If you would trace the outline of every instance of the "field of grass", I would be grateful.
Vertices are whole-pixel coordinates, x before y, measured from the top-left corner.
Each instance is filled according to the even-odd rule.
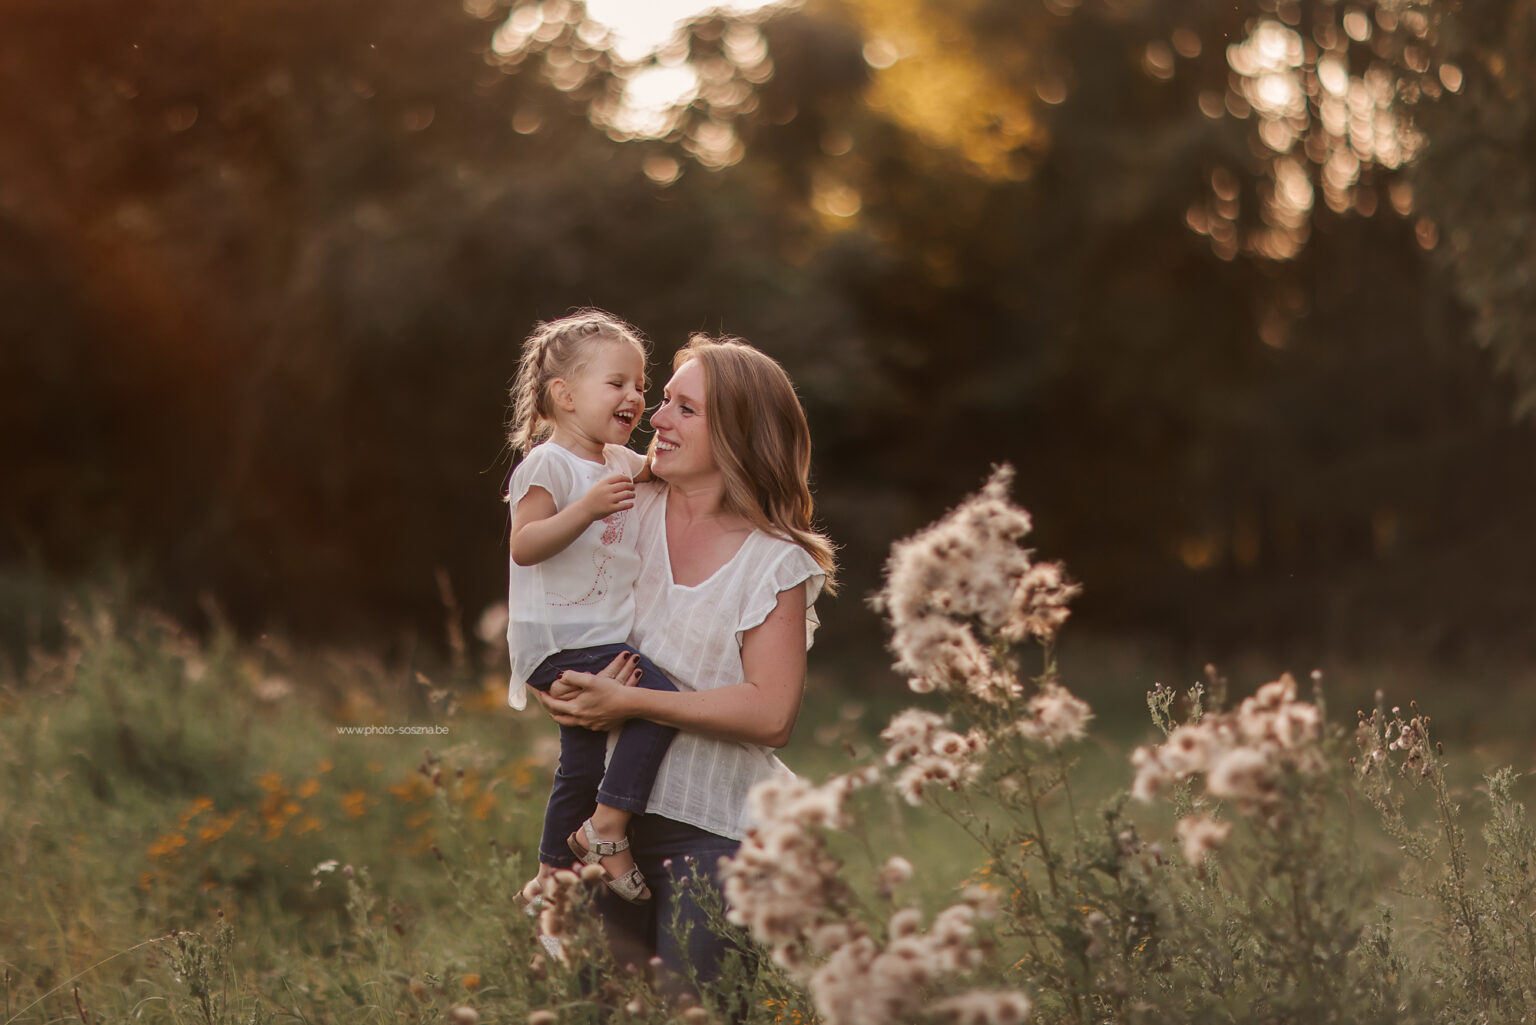
[[[24,673],[0,682],[0,851],[9,881],[0,891],[1,1025],[82,1022],[424,1022],[444,1019],[518,1021],[547,1008],[563,1020],[594,1020],[595,1005],[570,967],[546,963],[531,922],[510,899],[529,874],[556,747],[555,729],[540,713],[508,710],[494,646],[434,667],[387,665],[363,652],[292,652],[279,643],[245,644],[227,635],[197,640],[163,619],[100,603],[69,614],[67,642],[54,652],[36,652]],[[1004,866],[973,834],[1020,812],[997,792],[958,793],[917,807],[873,788],[850,802],[857,826],[827,835],[852,891],[867,892],[892,854],[918,867],[902,901],[931,915]],[[1095,819],[1130,782],[1129,748],[1153,737],[1143,698],[1150,669],[1110,643],[1085,642],[1061,660],[1099,712],[1097,730],[1071,753],[1072,791],[1054,787],[1039,803],[1048,832]],[[816,782],[881,759],[880,729],[904,706],[945,707],[936,696],[847,684],[856,670],[832,665],[813,675],[801,724],[783,758],[801,775]],[[1531,758],[1516,734],[1466,728],[1489,707],[1485,694],[1434,695],[1479,745],[1446,773],[1453,797],[1467,803],[1470,859],[1480,862],[1478,782],[1493,757]],[[760,976],[755,1015],[766,1021],[804,1021],[811,1004],[781,973]],[[1380,865],[1379,901],[1395,890],[1394,838],[1374,826],[1360,833],[1364,861]],[[1352,723],[1354,700],[1401,678],[1355,673],[1332,718]],[[669,1018],[629,981],[625,992],[632,1020]],[[1142,828],[1171,840],[1174,814],[1166,808],[1141,815]],[[1530,702],[1504,701],[1496,718],[1517,728],[1533,718]],[[1404,889],[1400,907],[1434,919],[1436,910]],[[1403,922],[1403,932],[1436,943],[1434,928]]]

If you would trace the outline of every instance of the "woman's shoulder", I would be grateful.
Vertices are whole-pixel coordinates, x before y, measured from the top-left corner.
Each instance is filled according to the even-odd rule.
[[[777,592],[813,578],[819,582],[824,580],[825,574],[813,556],[800,544],[762,527],[755,527],[747,542],[753,549],[754,573],[748,576],[760,581],[762,586]]]
[[[613,444],[607,444],[604,448],[605,463],[609,466],[617,469],[633,477],[640,473],[645,463],[645,456],[625,446]]]

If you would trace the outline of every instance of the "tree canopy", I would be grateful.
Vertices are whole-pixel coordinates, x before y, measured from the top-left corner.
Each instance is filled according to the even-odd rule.
[[[1532,4],[1313,0],[831,0],[698,17],[657,53],[625,56],[579,3],[234,0],[220,5],[27,0],[0,11],[0,425],[3,429],[0,562],[13,570],[79,579],[124,564],[151,599],[189,613],[209,594],[241,625],[373,638],[436,629],[441,574],[474,610],[504,587],[505,388],[532,322],[590,304],[618,311],[655,339],[657,369],[692,330],[741,334],[786,364],[813,418],[818,498],[857,595],[873,587],[888,543],[973,489],[993,462],[1012,461],[1041,546],[1086,583],[1082,615],[1106,628],[1150,630],[1209,645],[1301,636],[1341,648],[1383,637],[1448,654],[1515,631],[1536,548],[1523,528],[1536,510],[1535,445],[1520,416],[1536,405]],[[841,601],[830,617],[876,629],[856,601]]]

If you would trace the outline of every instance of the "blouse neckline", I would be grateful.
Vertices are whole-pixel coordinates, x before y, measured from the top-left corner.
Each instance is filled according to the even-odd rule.
[[[742,555],[757,532],[755,528],[750,531],[733,554],[705,578],[695,584],[681,584],[676,581],[671,558],[670,541],[668,535],[666,510],[670,494],[670,488],[664,488],[662,498],[661,534],[662,552],[666,567],[668,582],[671,587],[684,590],[697,590],[709,584]]]

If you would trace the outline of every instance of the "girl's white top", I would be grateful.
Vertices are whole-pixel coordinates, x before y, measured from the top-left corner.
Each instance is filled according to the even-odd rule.
[[[626,641],[631,629],[635,614],[634,586],[639,565],[633,509],[594,522],[564,550],[532,566],[520,566],[509,559],[508,642],[512,665],[507,703],[519,710],[526,706],[526,678],[539,663],[558,651]],[[644,457],[618,445],[606,445],[602,463],[588,460],[548,440],[534,447],[512,472],[507,499],[513,508],[535,485],[549,491],[557,510],[566,508],[599,481],[618,472],[631,477],[640,472]]]
[[[734,556],[709,578],[693,586],[673,583],[665,526],[667,488],[660,485],[640,485],[634,512],[639,542],[640,572],[636,583],[637,607],[630,643],[666,673],[680,691],[700,691],[746,682],[740,649],[744,632],[762,623],[776,606],[779,593],[798,586],[805,587],[807,649],[820,622],[812,606],[826,577],[810,554],[796,544],[754,529]],[[747,792],[758,781],[791,774],[769,747],[680,732],[667,750],[645,810],[734,839],[743,839],[748,822]]]

